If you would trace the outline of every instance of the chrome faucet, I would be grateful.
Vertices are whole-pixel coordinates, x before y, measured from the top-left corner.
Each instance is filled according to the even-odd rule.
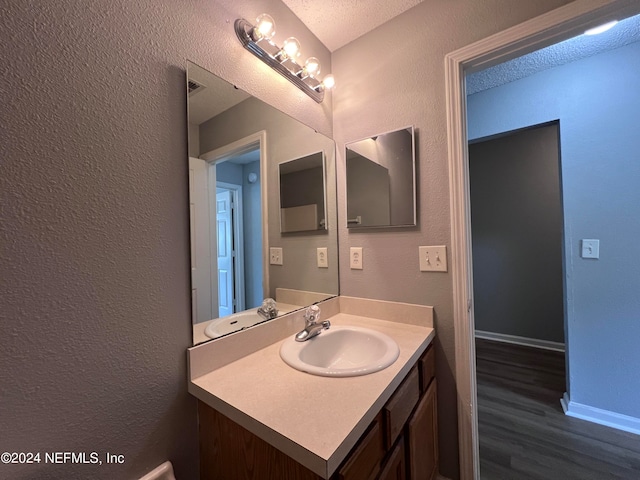
[[[278,314],[278,311],[276,307],[276,302],[271,298],[265,298],[262,303],[261,307],[257,308],[257,312],[263,319],[267,320],[275,318]]]
[[[316,305],[312,305],[306,309],[304,316],[305,322],[305,328],[295,335],[295,340],[299,342],[306,341],[320,334],[322,330],[329,329],[331,325],[328,320],[318,323],[320,315],[320,308]]]

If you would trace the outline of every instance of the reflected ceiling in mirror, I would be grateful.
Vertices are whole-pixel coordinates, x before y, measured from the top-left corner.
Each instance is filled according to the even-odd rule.
[[[406,227],[416,225],[415,149],[414,132],[413,126],[378,135],[346,145],[347,220],[347,228]]]
[[[335,157],[335,145],[333,141],[269,105],[244,92],[192,62],[187,63],[189,145],[188,149],[192,287],[192,319],[195,344],[242,330],[267,320],[258,310],[265,298],[274,298],[280,315],[339,294],[338,279]],[[314,158],[319,155],[323,166],[324,210],[318,214],[324,220],[324,226],[315,232],[280,234],[280,164],[290,163],[289,159]],[[269,256],[270,247],[282,249],[279,265],[272,265]],[[326,249],[327,267],[318,267],[317,249]]]

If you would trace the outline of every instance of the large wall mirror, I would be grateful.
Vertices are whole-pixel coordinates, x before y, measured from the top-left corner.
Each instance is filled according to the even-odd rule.
[[[335,165],[335,144],[332,140],[189,61],[187,65],[189,150],[188,154],[192,284],[192,319],[195,344],[237,332],[273,318],[261,307],[266,297],[275,299],[278,316],[339,294]],[[319,167],[322,174],[322,202],[315,200],[318,228],[281,233],[281,172],[298,165],[302,172],[303,164],[309,167],[311,176],[319,172],[312,169]],[[269,254],[272,248],[278,249],[277,261],[273,262]],[[304,211],[296,222],[309,224]],[[324,257],[321,265],[318,259],[321,252]],[[295,175],[284,181],[294,180]]]
[[[378,135],[346,145],[347,220],[347,228],[401,227],[416,226],[415,142],[413,126]]]

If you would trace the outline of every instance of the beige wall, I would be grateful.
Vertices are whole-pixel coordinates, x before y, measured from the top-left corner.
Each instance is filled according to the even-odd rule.
[[[279,0],[198,0],[187,2],[168,0],[102,0],[91,2],[69,0],[62,2],[2,2],[0,40],[0,102],[2,109],[0,156],[0,452],[60,451],[113,453],[125,455],[124,465],[0,465],[0,478],[135,479],[169,458],[174,463],[178,479],[197,479],[197,433],[195,400],[187,394],[186,348],[191,345],[185,66],[188,58],[326,134],[332,135],[331,101],[319,106],[280,77],[269,72],[237,42],[232,23],[239,16],[252,18],[266,10],[274,16],[281,32],[295,36],[330,70],[329,53]]]
[[[430,305],[435,307],[439,393],[439,413],[441,473],[451,478],[458,478],[456,396],[454,380],[454,336],[452,312],[452,290],[450,273],[420,273],[418,267],[418,245],[450,245],[450,228],[445,101],[444,55],[485,37],[565,4],[567,0],[541,0],[534,2],[503,0],[427,0],[409,11],[335,52],[332,57],[334,74],[338,83],[334,96],[334,136],[338,149],[338,187],[341,294]],[[411,124],[417,128],[418,182],[418,228],[361,233],[347,230],[344,224],[346,216],[344,165],[344,144],[380,132],[393,130]],[[362,246],[364,270],[349,270],[349,246]]]

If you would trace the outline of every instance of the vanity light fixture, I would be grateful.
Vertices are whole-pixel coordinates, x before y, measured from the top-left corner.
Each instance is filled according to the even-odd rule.
[[[243,19],[236,19],[235,24],[235,32],[244,47],[319,103],[323,102],[325,91],[335,87],[335,78],[330,74],[325,76],[321,82],[318,77],[321,66],[317,58],[313,57],[308,58],[302,66],[297,60],[300,55],[300,42],[293,37],[286,38],[281,49],[271,40],[275,32],[275,23],[272,17],[267,14],[262,14],[256,20],[256,26]]]

